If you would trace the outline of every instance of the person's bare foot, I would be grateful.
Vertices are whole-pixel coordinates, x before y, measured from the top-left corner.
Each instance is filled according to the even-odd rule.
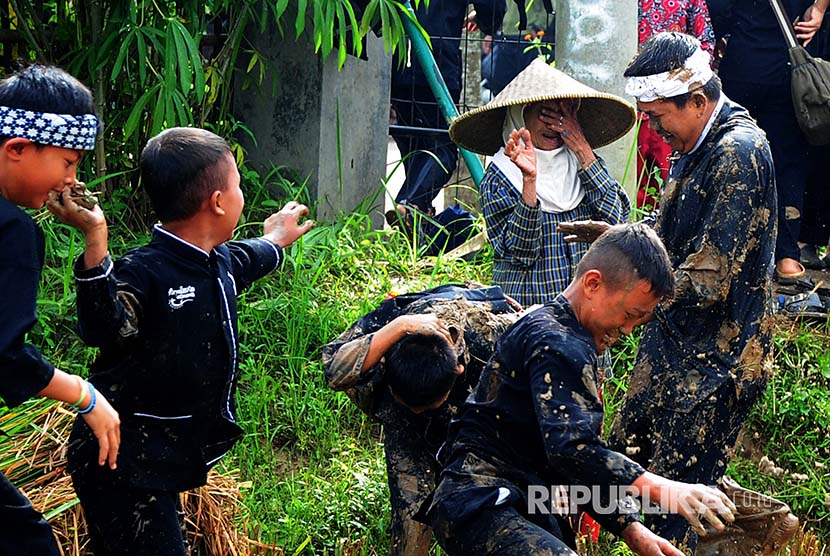
[[[776,272],[779,276],[790,277],[795,277],[804,274],[805,269],[804,268],[799,261],[791,258],[783,258],[776,262]]]

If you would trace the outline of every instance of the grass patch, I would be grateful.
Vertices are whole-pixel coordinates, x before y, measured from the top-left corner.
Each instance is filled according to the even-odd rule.
[[[472,280],[488,284],[492,269],[492,254],[488,249],[473,263],[420,257],[399,232],[371,231],[367,216],[343,215],[337,222],[319,226],[292,247],[282,271],[255,284],[240,299],[241,378],[238,399],[239,420],[246,434],[221,465],[221,472],[238,473],[243,503],[235,519],[249,529],[245,533],[266,545],[276,545],[287,554],[386,554],[388,540],[389,510],[381,430],[340,394],[326,388],[320,361],[320,348],[390,293],[417,290],[443,283]],[[762,401],[756,407],[749,421],[741,452],[729,469],[741,483],[787,501],[824,544],[830,541],[830,346],[829,326],[784,323],[775,336],[777,370]],[[62,368],[84,375],[96,352],[79,344],[75,330],[74,288],[70,266],[83,247],[79,234],[45,217],[41,221],[47,240],[47,260],[39,303],[40,320],[30,339]],[[630,336],[614,349],[614,375],[605,386],[608,419],[622,400],[638,340]],[[0,408],[0,428],[16,437],[25,436],[35,428],[44,402],[32,402],[15,411]],[[0,462],[24,487],[42,480],[46,472],[29,464],[29,453],[0,450]],[[111,231],[113,255],[122,255],[130,246],[146,243],[147,232],[138,236],[116,225]],[[584,547],[585,554],[628,554],[626,547],[605,537],[600,545]],[[781,477],[771,477],[758,471],[758,463],[764,454],[785,470]],[[262,228],[252,222],[242,227],[241,235],[255,236]],[[52,513],[56,519],[74,510],[71,505]]]

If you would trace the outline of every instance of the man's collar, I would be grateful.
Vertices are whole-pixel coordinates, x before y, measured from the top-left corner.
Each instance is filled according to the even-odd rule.
[[[687,153],[681,153],[684,155],[689,155],[695,152],[705,140],[722,109],[725,102],[725,95],[721,93],[714,109],[701,133],[701,134],[693,148]]]

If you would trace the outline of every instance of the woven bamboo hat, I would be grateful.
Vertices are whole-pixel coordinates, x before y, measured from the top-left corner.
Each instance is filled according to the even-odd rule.
[[[536,58],[531,64],[518,75],[492,100],[486,105],[465,113],[453,121],[449,133],[454,143],[468,150],[485,155],[492,155],[504,145],[502,131],[507,107],[555,99],[581,99],[577,116],[585,137],[593,149],[604,146],[620,138],[632,128],[636,119],[634,107],[627,101],[617,96],[597,91]]]

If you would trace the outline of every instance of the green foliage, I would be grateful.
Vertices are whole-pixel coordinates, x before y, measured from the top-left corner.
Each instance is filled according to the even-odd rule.
[[[400,231],[372,231],[365,208],[318,226],[288,250],[289,256],[280,272],[253,285],[240,299],[241,377],[237,409],[245,435],[222,465],[239,470],[248,487],[242,491],[252,536],[296,554],[384,554],[388,540],[389,508],[380,428],[354,407],[344,395],[327,389],[320,362],[321,347],[342,332],[361,314],[375,306],[389,292],[415,290],[451,281],[473,280],[488,283],[493,259],[489,249],[474,263],[420,257]],[[830,393],[829,325],[805,325],[781,328],[775,336],[777,371],[751,417],[745,437],[750,440],[729,470],[742,483],[784,499],[809,526],[825,540],[830,540],[830,521],[825,496],[830,486]],[[70,265],[83,247],[78,233],[38,213],[47,243],[47,258],[38,307],[40,319],[30,338],[61,368],[83,375],[96,353],[80,344],[74,331],[74,288]],[[256,193],[248,197],[239,237],[258,236],[263,218],[287,199],[305,199],[303,182],[279,167],[262,176],[243,167],[243,179]],[[637,335],[623,339],[613,352],[613,376],[605,382],[606,430],[623,397],[638,341]],[[0,408],[0,427],[9,434],[24,434],[49,403],[33,401],[13,411]],[[111,251],[115,257],[147,240],[147,231],[132,232],[126,224],[116,221],[110,229]],[[16,466],[14,479],[23,482],[37,480],[39,471],[21,464],[20,456],[0,449],[0,467]],[[629,554],[625,546],[604,534],[599,545],[586,545],[584,555]],[[771,457],[786,471],[780,479],[760,474],[757,463],[762,454]],[[111,216],[121,200],[104,200],[104,211]]]
[[[269,53],[259,52],[247,36],[250,29],[276,28],[284,40],[296,40],[307,34],[323,59],[336,52],[338,64],[342,68],[348,54],[361,55],[365,36],[375,30],[382,34],[386,50],[405,57],[405,37],[401,17],[413,17],[397,0],[371,0],[362,14],[350,0],[230,0],[178,1],[136,0],[131,2],[52,0],[44,1],[22,0],[12,3],[10,18],[12,28],[19,30],[27,45],[17,53],[25,61],[37,60],[62,66],[92,88],[106,130],[94,156],[87,159],[81,174],[95,172],[100,178],[112,168],[125,172],[111,177],[105,188],[106,196],[118,200],[121,218],[135,228],[151,218],[146,203],[135,196],[138,183],[136,163],[146,139],[171,126],[206,126],[230,141],[240,164],[245,156],[235,139],[248,131],[244,124],[235,120],[231,111],[235,82],[240,80],[242,90],[264,83]]]
[[[806,518],[822,532],[820,536],[826,540],[830,539],[830,440],[827,433],[830,428],[830,373],[827,368],[830,358],[828,324],[819,325],[802,323],[784,328],[776,337],[776,369],[762,401],[754,408],[744,438],[744,457],[737,458],[730,467],[730,471],[752,488],[768,492],[776,492],[781,499],[790,505],[799,517]],[[780,476],[761,472],[756,464],[764,455],[784,471]]]

